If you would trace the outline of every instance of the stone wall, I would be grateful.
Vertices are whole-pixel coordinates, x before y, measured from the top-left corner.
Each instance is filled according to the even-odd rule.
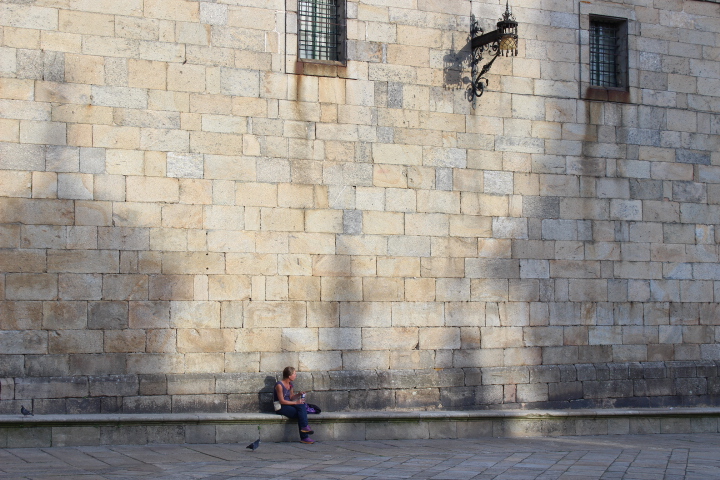
[[[498,59],[475,111],[466,97],[471,12],[490,31],[505,7],[491,0],[347,0],[347,66],[300,63],[296,57],[296,2],[292,0],[33,0],[0,4],[0,412],[14,412],[30,401],[37,412],[130,412],[255,411],[268,401],[268,386],[286,364],[300,368],[299,382],[329,409],[351,409],[702,405],[717,404],[720,321],[720,230],[720,5],[714,2],[667,0],[624,2],[522,1],[512,6],[520,25],[519,57]],[[589,15],[628,19],[629,86],[624,103],[586,99]]]
[[[480,409],[573,409],[690,407],[716,404],[720,389],[716,362],[635,362],[564,365],[540,365],[509,367],[453,368],[428,370],[322,371],[298,374],[298,383],[312,390],[309,401],[328,411],[447,409],[459,410]],[[257,373],[193,373],[175,374],[78,375],[71,377],[32,377],[8,379],[1,385],[5,393],[4,410],[10,414],[32,402],[35,412],[49,414],[82,414],[121,413],[134,414],[271,412],[274,376]]]

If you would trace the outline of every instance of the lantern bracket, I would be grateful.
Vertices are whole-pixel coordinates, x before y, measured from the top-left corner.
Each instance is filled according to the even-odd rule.
[[[506,1],[506,10],[497,24],[497,29],[487,33],[479,26],[478,21],[474,15],[471,16],[471,77],[467,95],[474,109],[476,105],[476,99],[482,96],[489,81],[487,75],[498,56],[514,56],[518,55],[517,46],[518,39],[517,30],[517,23]],[[490,53],[492,59],[480,68],[484,55]]]

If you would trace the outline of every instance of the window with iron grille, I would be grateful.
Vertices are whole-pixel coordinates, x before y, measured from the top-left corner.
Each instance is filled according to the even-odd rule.
[[[590,83],[594,86],[616,88],[623,88],[627,86],[627,21],[615,19],[590,19]]]
[[[305,60],[326,62],[344,62],[345,31],[344,12],[344,0],[298,0],[298,26],[299,58]]]

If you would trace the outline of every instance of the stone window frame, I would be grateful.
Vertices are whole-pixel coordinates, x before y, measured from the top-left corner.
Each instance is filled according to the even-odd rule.
[[[623,19],[601,17],[590,15],[590,58],[591,82],[594,87],[607,87],[627,90],[627,21]],[[611,37],[614,41],[614,45],[610,46],[608,41]],[[593,56],[593,45],[597,50]],[[601,83],[597,83],[598,78]]]
[[[334,50],[339,60],[329,60],[313,58],[305,58],[301,56],[300,47],[301,16],[300,11],[300,4],[304,2],[314,2],[318,0],[301,0],[297,0],[297,24],[298,40],[297,53],[298,61],[308,63],[317,63],[329,65],[346,65],[347,27],[347,13],[346,0],[335,0],[337,9],[336,14],[337,18],[338,34],[337,48]],[[320,0],[318,1],[329,1],[327,0]]]
[[[602,2],[590,4],[580,2],[580,94],[582,99],[627,103],[632,103],[638,98],[638,79],[636,38],[639,34],[639,25],[636,20],[634,8],[626,7]],[[620,33],[625,36],[624,41],[627,46],[623,54],[623,58],[617,58],[621,64],[622,76],[622,86],[616,87],[592,86],[590,72],[590,23],[595,20],[616,23],[621,26]]]
[[[286,63],[286,72],[296,74],[303,75],[337,77],[346,77],[348,58],[347,54],[348,42],[347,35],[350,2],[354,0],[338,0],[340,7],[339,15],[342,19],[342,44],[341,61],[334,61],[300,58],[299,51],[299,29],[298,0],[288,0],[286,8],[286,45],[285,49]]]

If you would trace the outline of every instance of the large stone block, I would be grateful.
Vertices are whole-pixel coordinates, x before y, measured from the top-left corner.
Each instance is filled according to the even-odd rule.
[[[138,377],[134,375],[112,375],[114,376],[89,377],[89,391],[91,396],[118,396],[125,397],[138,395],[139,383]]]
[[[532,384],[523,384],[517,385],[517,401],[522,403],[543,402],[548,401],[549,397],[548,390],[548,384],[542,383],[534,383]]]
[[[263,208],[261,211],[261,229],[275,231],[303,231],[304,227],[304,215],[302,210],[283,208]]]
[[[419,213],[415,214],[405,214],[405,235],[430,236],[447,236],[449,232],[449,218],[446,214],[440,213]]]
[[[63,376],[70,375],[69,362],[69,355],[25,355],[25,370],[26,374],[32,377]]]
[[[424,350],[453,349],[460,348],[461,340],[459,328],[451,328],[446,327],[442,328],[424,328],[419,331],[419,349]]]
[[[460,278],[464,276],[464,270],[465,268],[464,259],[460,258],[434,257],[427,258],[421,258],[421,275],[424,277],[455,277]]]
[[[5,276],[5,297],[9,300],[55,300],[57,297],[57,275],[52,274],[12,273]]]
[[[232,300],[236,301],[249,299],[251,295],[251,289],[250,280],[247,276],[239,275],[210,275],[208,278],[208,298],[211,300]]]
[[[107,300],[148,300],[148,277],[145,275],[134,275],[124,274],[122,275],[105,275],[103,278],[103,298]]]
[[[391,326],[391,304],[384,302],[372,302],[368,303],[362,302],[344,302],[340,304],[339,322],[341,327],[387,327]]]
[[[294,276],[288,278],[288,300],[298,300],[319,301],[321,297],[320,279],[318,278],[303,276]]]
[[[358,350],[362,348],[361,328],[321,328],[319,331],[319,346],[320,350]]]
[[[50,330],[73,329],[81,329],[88,325],[87,305],[86,302],[45,302],[43,305],[43,327]]]
[[[220,304],[217,302],[193,301],[195,302],[172,301],[170,304],[170,325],[176,328],[219,328],[220,324]]]
[[[48,352],[57,354],[74,353],[103,353],[103,333],[99,331],[71,330],[57,330],[49,332],[48,337]]]
[[[313,275],[322,277],[329,276],[335,276],[339,277],[344,276],[350,276],[352,273],[351,261],[353,257],[344,255],[322,255],[313,257],[313,262],[312,271]]]
[[[58,281],[58,297],[62,300],[100,300],[102,297],[102,274],[60,274]]]
[[[379,164],[415,165],[422,165],[423,157],[422,148],[418,146],[386,144],[382,143],[377,143],[373,145],[373,157],[374,163]]]
[[[128,303],[120,301],[102,302],[90,302],[88,306],[88,317],[87,326],[92,329],[120,329],[128,327]]]
[[[474,326],[476,327],[485,325],[485,313],[484,304],[477,302],[449,302],[445,304],[445,326]]]
[[[331,370],[341,370],[343,365],[342,354],[340,351],[335,351],[331,352],[301,352],[299,355],[299,368],[306,371]],[[344,392],[334,392],[342,394]]]
[[[381,257],[377,259],[377,271],[378,275],[386,277],[416,277],[420,275],[420,259],[411,257]]]
[[[158,396],[167,394],[167,377],[163,374],[159,374],[155,375],[138,375],[139,385],[139,395],[156,395]]]
[[[62,250],[54,251],[48,251],[48,271],[54,272],[71,273],[117,273],[119,268],[119,256],[117,250],[75,251],[71,250],[67,251]]]
[[[431,239],[425,236],[405,235],[403,236],[390,236],[387,241],[387,254],[395,256],[404,256],[429,257],[431,252]]]
[[[130,328],[166,328],[170,326],[170,302],[154,301],[156,302],[130,302],[129,307],[127,323]]]
[[[215,375],[211,374],[188,374],[184,375],[167,375],[167,393],[171,395],[208,395],[216,393],[215,388]]]
[[[470,280],[463,278],[437,278],[435,287],[436,299],[438,301],[470,301]]]
[[[125,374],[126,368],[126,355],[119,353],[108,353],[96,354],[89,353],[85,354],[69,354],[69,369],[71,375],[98,375]]]
[[[465,264],[466,277],[486,279],[491,278],[520,278],[520,268],[518,260],[508,259],[466,259]]]
[[[328,233],[343,233],[343,217],[342,212],[329,210],[308,210],[305,215],[305,231],[309,232]]]
[[[22,356],[11,354],[0,355],[0,360],[3,360],[0,364],[0,374],[4,377],[11,377],[22,376],[25,368],[23,358]],[[6,341],[4,338],[0,341]],[[46,348],[41,349],[46,351]]]
[[[205,373],[222,371],[224,364],[224,352],[218,352],[204,353],[202,352],[189,352],[185,354],[185,371],[188,373]]]
[[[402,327],[398,328],[366,328],[362,329],[362,349],[365,351],[380,350],[411,350],[418,345],[418,329],[410,327]]]
[[[363,298],[361,279],[352,277],[323,277],[321,280],[321,297],[323,301],[361,301]]]
[[[424,302],[408,302],[404,303],[392,303],[392,326],[416,326],[420,327],[437,326],[442,326],[444,323],[444,311],[442,303]]]
[[[180,354],[166,353],[158,353],[154,354],[148,353],[143,354],[127,354],[127,372],[138,374],[161,374],[184,373],[185,367],[184,356]]]
[[[104,335],[104,349],[106,352],[119,353],[144,352],[146,348],[146,332],[143,330],[105,330]]]
[[[0,400],[6,401],[8,400],[12,400],[15,398],[14,391],[15,384],[13,378],[2,378],[0,381]]]
[[[301,351],[310,352],[318,350],[318,329],[305,327],[303,328],[283,328],[281,331],[281,351]]]
[[[39,330],[43,320],[43,306],[42,302],[17,302],[7,301],[0,304],[0,328],[3,330]]]
[[[367,277],[363,279],[363,299],[366,301],[402,301],[404,298],[404,280],[399,278],[379,277],[373,278]]]
[[[164,300],[194,300],[193,281],[193,276],[189,275],[153,275],[149,277],[148,285],[149,291],[149,300],[153,301]]]
[[[244,327],[281,327],[300,328],[306,326],[306,308],[304,303],[300,302],[265,302],[251,301],[245,303],[244,312]]]
[[[47,332],[41,331],[31,331],[11,330],[0,332],[0,346],[3,346],[2,351],[6,354],[42,354],[48,352],[48,337]]]
[[[454,368],[494,367],[503,365],[504,359],[503,350],[500,348],[481,348],[483,349],[465,350],[457,350],[453,352],[453,359],[452,363]]]
[[[20,378],[15,380],[15,399],[40,399],[55,398],[78,397],[85,397],[89,394],[88,385],[88,380],[84,377],[46,377],[42,378]]]

